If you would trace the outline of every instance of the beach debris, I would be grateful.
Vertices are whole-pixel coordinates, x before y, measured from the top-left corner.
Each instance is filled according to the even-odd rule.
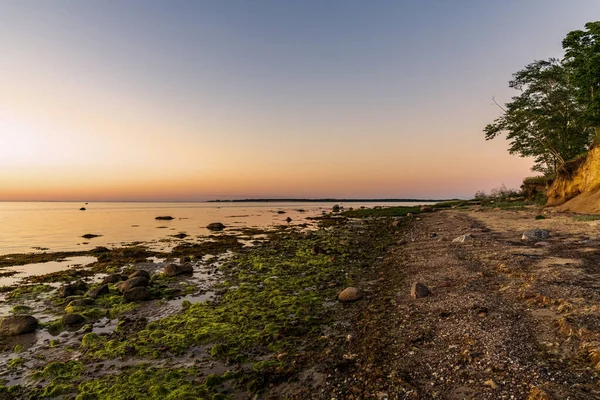
[[[547,230],[539,229],[535,229],[533,230],[529,230],[524,232],[521,238],[523,240],[545,240],[549,238],[549,233]]]
[[[471,241],[474,239],[472,235],[470,234],[465,234],[467,235],[462,235],[452,240],[452,242],[454,242],[463,243],[467,241]]]
[[[150,292],[148,288],[144,286],[139,286],[131,289],[127,290],[123,293],[123,298],[127,301],[141,301],[148,300],[151,296]]]
[[[38,325],[38,321],[35,317],[28,315],[17,315],[15,316],[7,316],[0,319],[0,337],[10,336],[14,336],[35,331]]]
[[[213,231],[219,231],[224,229],[225,227],[225,225],[219,222],[215,222],[207,225],[206,228]]]
[[[192,265],[188,263],[184,263],[186,264],[170,264],[165,267],[164,270],[163,274],[166,276],[171,277],[184,274],[193,274],[194,271]]]
[[[67,326],[79,325],[84,323],[86,320],[82,315],[75,313],[70,313],[63,315],[61,319],[63,324]]]
[[[345,289],[338,295],[338,300],[344,302],[351,302],[356,301],[362,298],[362,295],[358,288],[353,287],[349,287]]]
[[[89,287],[85,282],[79,280],[72,283],[70,283],[59,288],[59,295],[64,298],[67,297],[79,294],[82,294],[87,291]]]
[[[138,269],[140,270],[136,270],[128,276],[128,279],[139,277],[146,278],[144,279],[150,280],[150,274],[145,270]]]
[[[423,284],[419,282],[414,282],[411,286],[411,297],[416,298],[420,298],[427,297],[430,293],[429,289]]]
[[[154,219],[159,220],[172,220],[175,218],[171,216],[158,216]]]
[[[110,293],[109,292],[109,290],[108,285],[104,284],[99,286],[98,286],[89,290],[85,295],[92,298],[96,298],[102,295]]]
[[[118,290],[122,293],[135,287],[146,286],[148,286],[149,282],[145,277],[141,277],[140,276],[132,278],[118,284],[117,286],[117,290]]]

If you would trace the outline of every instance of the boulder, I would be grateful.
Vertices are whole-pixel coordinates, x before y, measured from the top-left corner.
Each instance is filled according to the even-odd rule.
[[[337,204],[336,204],[332,207],[332,211],[337,213],[338,212],[340,211],[340,206]]]
[[[142,301],[150,299],[151,295],[148,288],[143,286],[140,286],[127,290],[123,293],[123,296],[126,301]]]
[[[59,295],[64,298],[71,296],[85,293],[88,289],[88,285],[84,282],[80,280],[67,284],[59,288]]]
[[[143,287],[148,286],[149,282],[149,280],[143,277],[136,277],[128,279],[126,281],[122,282],[117,285],[117,289],[122,293],[133,288],[138,287]]]
[[[452,242],[465,243],[463,242],[471,241],[473,240],[473,236],[469,234],[465,234],[467,235],[462,235],[452,240]]]
[[[412,284],[411,289],[411,297],[416,298],[420,298],[427,297],[430,293],[429,289],[423,284],[419,282],[416,282]]]
[[[214,222],[216,223],[211,223],[205,227],[208,229],[214,231],[219,231],[224,229],[225,227],[225,225],[219,222]]]
[[[549,238],[549,233],[547,230],[539,229],[535,229],[533,230],[525,231],[520,239],[525,240],[537,240],[535,241],[545,240]]]
[[[356,301],[362,298],[362,294],[361,293],[357,288],[353,287],[349,287],[345,289],[338,295],[338,300],[344,302],[351,302]]]
[[[433,207],[429,206],[421,206],[420,209],[420,211],[424,213],[427,212],[432,212],[434,211]]]
[[[10,316],[4,317],[0,320],[0,337],[10,336],[14,336],[35,331],[38,325],[38,321],[35,317],[27,315],[18,315],[14,316]]]
[[[109,292],[109,290],[108,285],[104,284],[99,286],[98,286],[89,290],[86,294],[87,296],[95,299],[96,298],[102,295],[110,293]]]
[[[103,284],[116,283],[121,281],[125,279],[121,274],[110,274],[103,278],[102,282],[101,283]]]
[[[86,320],[82,315],[74,313],[69,313],[71,314],[67,314],[63,315],[61,319],[63,324],[67,326],[79,325],[84,323]]]
[[[146,279],[150,280],[150,274],[145,270],[137,270],[135,271],[129,275],[129,279],[137,277],[142,277]]]
[[[165,267],[163,272],[165,276],[171,277],[184,274],[193,274],[194,271],[192,265],[188,263],[184,263],[186,264],[171,264]]]

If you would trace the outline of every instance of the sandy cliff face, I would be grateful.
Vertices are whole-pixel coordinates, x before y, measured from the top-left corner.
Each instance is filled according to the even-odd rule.
[[[557,206],[558,211],[568,211],[586,213],[600,213],[600,147],[595,147],[588,152],[587,156],[567,163],[561,170],[548,192],[548,206]]]

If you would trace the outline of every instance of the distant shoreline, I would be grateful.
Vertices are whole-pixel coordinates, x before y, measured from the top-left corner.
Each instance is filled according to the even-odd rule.
[[[217,202],[353,202],[357,203],[380,202],[439,202],[458,200],[460,199],[387,199],[389,198],[381,199],[338,199],[334,198],[312,199],[305,199],[301,198],[295,199],[270,199],[247,199],[225,200],[211,200],[205,201],[210,203]]]

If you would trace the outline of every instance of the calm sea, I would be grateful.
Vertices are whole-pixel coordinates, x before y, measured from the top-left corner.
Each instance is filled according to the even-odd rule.
[[[99,246],[116,246],[136,241],[151,242],[160,248],[161,240],[168,239],[171,235],[182,232],[194,236],[202,236],[211,233],[204,227],[213,222],[221,222],[228,227],[264,227],[286,223],[286,217],[292,218],[292,225],[307,222],[306,217],[318,215],[329,209],[336,203],[293,202],[221,203],[196,202],[192,203],[173,203],[93,202],[88,204],[69,202],[0,202],[0,254],[35,252],[40,250],[57,251],[87,250]],[[368,207],[392,205],[414,205],[418,203],[353,203],[339,203],[346,208],[364,206]],[[166,221],[156,220],[155,216],[172,216],[174,220]],[[81,238],[86,234],[102,235],[91,239]],[[80,211],[80,207],[85,207],[86,211]]]

